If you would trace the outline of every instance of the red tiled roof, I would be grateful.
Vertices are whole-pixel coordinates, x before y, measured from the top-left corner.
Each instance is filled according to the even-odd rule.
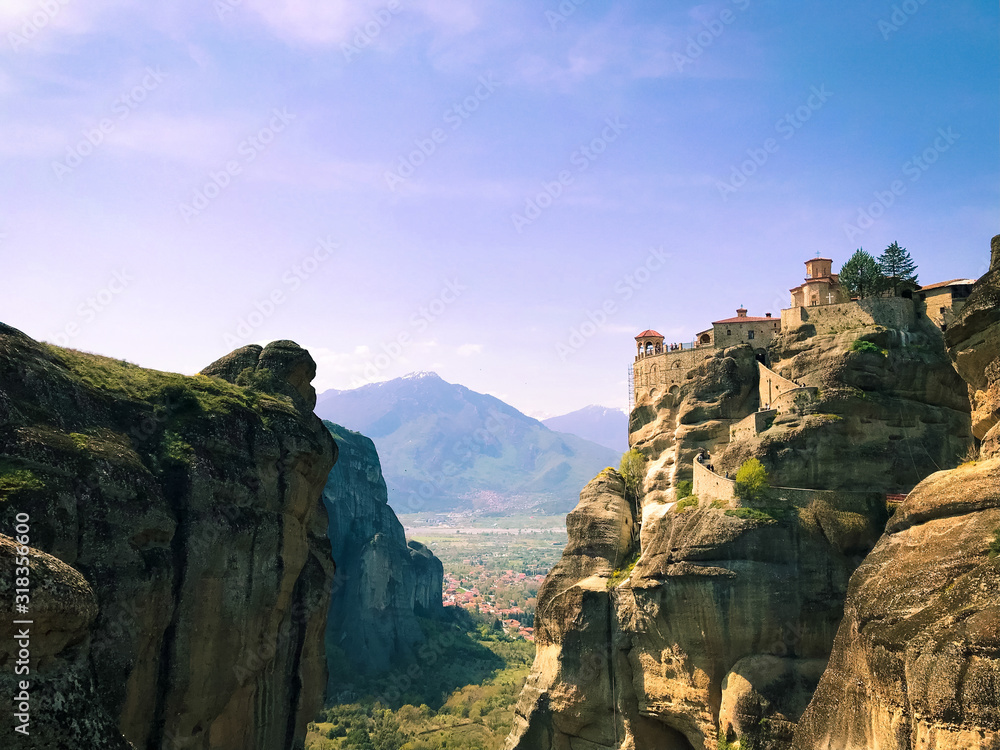
[[[651,329],[647,329],[639,334],[634,338],[637,340],[646,337],[656,337],[663,338],[662,334],[659,333]]]
[[[832,262],[832,258],[816,257],[815,258],[811,258],[803,263],[807,264],[816,261],[825,261]]]
[[[969,285],[977,283],[972,279],[955,279],[947,281],[941,282],[920,287],[919,291],[924,291],[936,289],[954,285]]]

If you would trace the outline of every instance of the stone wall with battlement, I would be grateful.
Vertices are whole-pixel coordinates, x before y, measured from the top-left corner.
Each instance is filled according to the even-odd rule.
[[[787,331],[795,329],[804,324],[813,324],[818,335],[834,334],[855,328],[878,325],[891,329],[908,330],[914,327],[917,321],[917,314],[914,300],[902,298],[871,298],[847,303],[806,307],[795,307],[781,311],[782,330]]]
[[[682,385],[688,372],[696,367],[707,358],[714,354],[713,347],[706,347],[665,352],[657,355],[651,355],[638,358],[633,365],[635,405],[639,405],[652,402]]]

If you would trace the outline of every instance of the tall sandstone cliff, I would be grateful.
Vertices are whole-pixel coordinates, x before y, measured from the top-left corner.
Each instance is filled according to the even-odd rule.
[[[947,342],[959,373],[968,383],[973,406],[973,433],[982,443],[978,460],[928,477],[908,497],[891,520],[881,540],[852,578],[844,617],[828,667],[795,735],[795,748],[809,750],[996,750],[1000,745],[1000,428],[1000,236],[992,241],[992,262],[989,272],[979,280],[955,324],[947,332]]]
[[[349,688],[357,675],[377,675],[412,659],[424,638],[417,616],[435,617],[442,612],[443,565],[424,545],[414,541],[407,543],[402,526],[387,502],[387,491],[375,446],[369,438],[329,422],[325,423],[340,448],[338,463],[331,472],[323,496],[329,518],[329,536],[338,569],[331,599],[326,635],[329,670],[328,696],[334,700]]]
[[[721,738],[746,749],[791,750],[796,728],[826,667],[843,614],[850,576],[879,540],[889,514],[876,492],[908,490],[940,466],[954,465],[971,444],[967,390],[952,368],[939,333],[919,318],[909,300],[884,304],[835,306],[835,320],[815,311],[785,330],[764,353],[745,346],[707,352],[677,392],[639,402],[630,419],[630,442],[648,458],[640,502],[628,499],[618,473],[608,470],[589,484],[567,522],[571,542],[539,592],[536,625],[537,659],[518,706],[507,750],[616,749],[715,750]],[[796,505],[773,503],[752,513],[706,497],[690,507],[677,506],[676,488],[691,477],[694,457],[707,447],[717,470],[733,472],[747,457],[760,457],[778,485],[836,491]],[[730,436],[730,429],[760,408],[758,356],[764,356],[780,375],[810,388],[808,403],[780,409],[770,426],[756,434]]]
[[[143,369],[123,362],[41,344],[0,324],[0,532],[12,533],[18,513],[30,516],[32,641],[30,737],[16,737],[22,748],[216,748],[278,750],[302,746],[306,725],[321,705],[326,678],[323,633],[334,572],[320,497],[337,450],[329,433],[313,414],[315,365],[309,354],[290,341],[240,348],[193,378]],[[14,695],[11,618],[0,621],[0,694]],[[12,570],[17,549],[8,537],[0,537],[2,570]],[[12,612],[13,590],[6,575],[0,585],[2,610]],[[11,711],[5,710],[0,732],[12,738]]]

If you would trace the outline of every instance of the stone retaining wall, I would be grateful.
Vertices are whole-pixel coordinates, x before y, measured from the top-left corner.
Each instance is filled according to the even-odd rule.
[[[871,298],[841,304],[798,307],[782,310],[781,317],[782,331],[789,331],[807,323],[814,326],[817,334],[833,334],[852,329],[879,325],[889,329],[908,330],[915,326],[917,313],[914,300],[902,298]]]
[[[886,495],[880,492],[863,492],[833,491],[799,488],[771,487],[766,498],[760,501],[748,501],[737,498],[735,491],[735,481],[716,474],[696,459],[693,463],[693,494],[703,501],[709,502],[719,500],[731,507],[785,507],[805,508],[815,502],[822,502],[841,511],[853,511],[861,513],[868,513],[874,508],[885,505]]]
[[[773,421],[777,413],[776,409],[772,409],[759,411],[745,418],[735,425],[730,427],[730,442],[745,439],[751,439],[767,429]]]

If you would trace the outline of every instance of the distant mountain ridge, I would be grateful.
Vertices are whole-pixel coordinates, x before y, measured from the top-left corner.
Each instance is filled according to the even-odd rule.
[[[542,424],[554,431],[575,435],[620,453],[628,451],[628,417],[623,410],[595,405],[590,405],[578,410],[562,415],[542,420]]]
[[[493,512],[530,509],[555,513],[567,512],[575,505],[581,488],[605,466],[618,464],[619,453],[571,434],[558,433],[493,396],[478,393],[460,385],[448,383],[434,373],[414,373],[403,377],[344,391],[328,390],[318,397],[316,414],[370,437],[378,449],[391,507],[402,513],[430,510],[476,509]]]

